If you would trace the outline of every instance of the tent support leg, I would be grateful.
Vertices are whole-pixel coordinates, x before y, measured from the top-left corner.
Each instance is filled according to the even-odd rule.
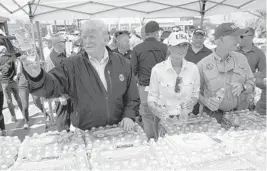
[[[203,29],[204,19],[205,14],[206,2],[208,0],[200,0],[202,1],[201,5],[202,3],[201,8],[201,13],[200,11],[201,19],[200,28]]]

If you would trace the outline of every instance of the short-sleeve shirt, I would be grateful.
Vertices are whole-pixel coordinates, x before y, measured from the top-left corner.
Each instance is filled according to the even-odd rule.
[[[200,61],[205,57],[211,54],[213,52],[205,46],[203,46],[203,47],[199,52],[195,53],[192,48],[191,45],[188,49],[188,51],[185,57],[186,60],[190,62],[192,62],[196,64]]]
[[[200,80],[201,84],[200,93],[207,99],[215,96],[217,91],[223,88],[226,90],[222,102],[218,108],[224,111],[228,111],[232,110],[236,108],[243,109],[247,108],[248,104],[248,94],[242,93],[238,96],[234,96],[232,92],[232,87],[229,83],[238,83],[242,84],[248,83],[255,87],[255,78],[251,70],[247,60],[245,56],[240,53],[235,52],[231,52],[227,59],[223,59],[220,57],[214,52],[202,60],[197,64],[200,74]]]
[[[258,46],[253,45],[251,50],[247,52],[244,52],[242,48],[240,48],[239,47],[238,52],[243,54],[247,57],[248,61],[249,64],[253,73],[255,73],[257,69],[262,72],[265,71],[266,67],[266,57],[263,51],[257,47]]]

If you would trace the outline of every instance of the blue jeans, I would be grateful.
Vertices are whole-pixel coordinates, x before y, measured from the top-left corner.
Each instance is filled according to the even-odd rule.
[[[16,82],[14,81],[7,83],[2,83],[2,86],[5,97],[7,101],[7,104],[10,112],[12,116],[15,116],[14,106],[12,102],[12,98],[11,94],[13,94],[14,97],[17,102],[18,105],[22,112],[22,105],[21,100],[19,95],[18,86]]]
[[[145,132],[148,139],[154,138],[156,140],[158,137],[158,127],[159,121],[158,117],[157,117],[149,110],[147,102],[147,98],[148,92],[145,91],[145,87],[143,86],[139,86],[139,93],[141,102],[140,107],[140,114],[142,117],[142,119],[144,127],[144,132]]]

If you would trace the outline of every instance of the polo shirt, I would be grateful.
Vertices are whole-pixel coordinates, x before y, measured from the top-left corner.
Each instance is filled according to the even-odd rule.
[[[190,62],[192,62],[196,64],[205,57],[211,54],[213,52],[204,45],[202,49],[199,52],[195,53],[192,48],[193,47],[189,46],[188,51],[185,57],[186,60]]]
[[[248,61],[248,62],[250,66],[253,73],[255,73],[257,69],[262,72],[265,71],[266,67],[266,57],[263,51],[253,44],[252,49],[250,51],[246,52],[243,51],[242,47],[238,48],[237,52],[244,54],[247,57]]]

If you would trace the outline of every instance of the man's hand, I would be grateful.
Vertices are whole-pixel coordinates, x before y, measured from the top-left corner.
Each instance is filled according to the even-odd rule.
[[[127,131],[131,131],[134,127],[134,121],[132,119],[128,118],[122,118],[124,119],[120,122],[120,126],[123,127],[124,130]]]
[[[243,88],[242,84],[238,83],[230,83],[230,84],[232,87],[232,91],[233,95],[238,96],[240,95],[243,89]]]
[[[28,74],[32,77],[34,78],[38,76],[41,72],[41,67],[39,63],[35,62],[33,62],[27,59],[27,56],[24,55],[20,57],[20,59],[23,65],[23,67]]]
[[[218,110],[220,105],[221,101],[219,100],[215,97],[213,97],[209,98],[208,100],[206,100],[205,104],[206,102],[205,106],[209,108],[211,111],[215,111]]]

